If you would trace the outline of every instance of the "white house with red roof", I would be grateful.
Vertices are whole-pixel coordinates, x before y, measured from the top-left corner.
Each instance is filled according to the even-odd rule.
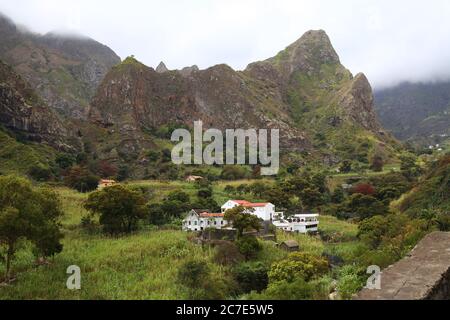
[[[183,231],[201,231],[212,228],[215,229],[221,229],[227,226],[228,224],[224,217],[224,213],[211,213],[206,209],[193,209],[186,217],[183,221]]]
[[[257,216],[261,219],[265,221],[271,221],[276,218],[275,206],[271,203],[254,203],[244,200],[228,200],[221,208],[223,215],[227,210],[240,206],[254,210],[250,212]]]

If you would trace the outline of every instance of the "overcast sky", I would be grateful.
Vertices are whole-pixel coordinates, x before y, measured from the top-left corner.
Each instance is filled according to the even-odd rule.
[[[17,22],[41,33],[56,30],[70,30],[86,35],[107,45],[123,58],[132,54],[147,65],[155,67],[162,59],[170,69],[197,64],[201,69],[220,63],[226,63],[236,69],[243,69],[248,63],[271,57],[297,39],[306,31],[312,29],[324,29],[328,34],[344,65],[354,73],[363,72],[367,75],[375,88],[392,85],[402,81],[423,81],[450,79],[450,1],[446,0],[220,0],[12,0],[0,0],[0,10]]]

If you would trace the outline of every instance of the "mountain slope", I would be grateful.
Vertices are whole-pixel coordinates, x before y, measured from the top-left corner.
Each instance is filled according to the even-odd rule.
[[[417,217],[424,213],[428,210],[432,212],[441,212],[448,215],[450,208],[450,155],[445,155],[433,164],[425,176],[421,180],[417,187],[403,197],[399,204],[399,209],[413,217]]]
[[[94,94],[97,87],[107,72],[115,65],[120,62],[120,58],[109,48],[89,38],[51,34],[41,35],[21,30],[8,18],[0,14],[0,58],[12,66],[38,93],[44,99],[47,104],[63,115],[73,118],[84,118],[86,114],[86,108]]]
[[[90,106],[89,116],[92,121],[114,132],[120,132],[127,141],[137,141],[143,138],[143,133],[153,132],[162,126],[192,126],[195,120],[202,119],[206,128],[230,129],[237,128],[280,128],[281,142],[284,155],[334,165],[345,159],[355,159],[366,164],[373,153],[380,153],[387,160],[395,156],[396,141],[383,131],[373,110],[373,98],[371,86],[363,74],[353,75],[342,65],[325,31],[308,31],[297,41],[273,58],[251,64],[242,72],[235,71],[227,65],[219,65],[203,70],[193,69],[188,71],[153,70],[131,57],[115,67],[107,74]],[[136,143],[133,149],[137,156],[146,150]]]
[[[376,110],[384,126],[389,130],[398,138],[402,140],[414,142],[420,144],[433,144],[438,143],[450,136],[450,82],[443,82],[441,83],[404,83],[395,87],[378,91],[375,93],[376,103]]]
[[[69,135],[67,129],[63,123],[45,104],[42,100],[22,78],[14,72],[12,68],[0,61],[0,124],[27,140],[42,143],[46,143],[58,149],[72,149],[65,142]]]
[[[47,170],[54,162],[57,152],[73,152],[80,148],[78,138],[74,135],[72,127],[58,117],[20,76],[16,74],[12,68],[0,61],[0,174],[15,173],[28,174],[32,168]]]

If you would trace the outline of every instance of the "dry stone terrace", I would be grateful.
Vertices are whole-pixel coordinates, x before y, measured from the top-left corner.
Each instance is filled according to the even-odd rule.
[[[450,299],[450,233],[440,232],[436,232],[425,237],[407,257],[384,270],[381,275],[381,290],[375,290],[363,289],[356,298],[358,300],[446,300]]]

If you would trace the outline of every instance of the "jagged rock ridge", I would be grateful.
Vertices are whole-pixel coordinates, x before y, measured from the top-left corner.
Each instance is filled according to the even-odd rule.
[[[109,48],[87,37],[61,35],[54,33],[42,35],[24,31],[19,28],[8,18],[0,14],[0,58],[13,67],[38,93],[48,105],[69,118],[86,118],[86,108],[94,95],[97,87],[111,67],[121,62],[120,58]]]
[[[94,122],[121,132],[131,132],[135,135],[163,125],[176,123],[191,126],[195,120],[202,119],[206,126],[220,129],[235,128],[277,128],[281,130],[281,145],[286,152],[312,151],[312,137],[320,132],[332,141],[324,149],[331,154],[349,139],[348,128],[355,129],[363,136],[373,136],[383,147],[389,138],[382,130],[373,109],[373,98],[371,86],[363,73],[355,77],[342,65],[325,32],[321,30],[308,32],[297,41],[276,56],[265,61],[250,64],[244,72],[238,72],[226,65],[219,65],[203,70],[193,67],[176,72],[156,71],[131,58],[111,70],[105,78],[91,104],[89,116]]]

